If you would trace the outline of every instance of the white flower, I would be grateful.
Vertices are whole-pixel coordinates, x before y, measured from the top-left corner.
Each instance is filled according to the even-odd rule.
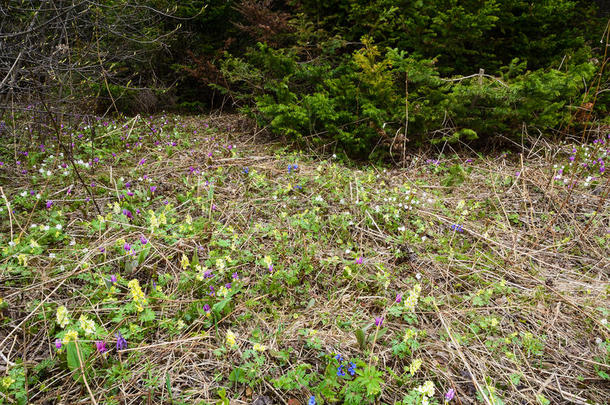
[[[28,194],[27,193],[25,190],[21,193],[19,194],[23,197],[24,197]]]
[[[49,253],[49,258],[55,258],[56,256],[56,254],[54,253]]]
[[[50,228],[50,226],[49,225],[45,225],[43,228],[44,231],[48,231]]]
[[[72,239],[69,244],[70,246],[74,246],[76,243],[77,242],[73,239]]]
[[[421,275],[418,271],[415,276],[417,280],[420,280],[422,276]]]
[[[85,315],[81,315],[79,319],[80,326],[83,330],[85,333],[85,335],[90,335],[94,333],[95,331],[95,326],[94,321],[88,319]]]
[[[65,306],[59,306],[57,309],[56,316],[57,322],[63,329],[67,325],[69,321],[68,316],[68,312]]]
[[[62,229],[62,225],[60,224],[58,224],[54,227],[58,230],[61,230]]]
[[[430,381],[426,381],[425,383],[417,388],[418,391],[423,394],[427,397],[431,397],[434,395],[435,387],[434,389],[434,384]]]

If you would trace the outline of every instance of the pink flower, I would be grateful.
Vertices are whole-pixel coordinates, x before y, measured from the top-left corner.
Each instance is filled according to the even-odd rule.
[[[107,350],[106,345],[104,341],[96,341],[95,343],[97,351],[101,354],[102,354],[108,351]]]
[[[445,395],[445,397],[446,401],[450,401],[454,398],[455,394],[455,390],[452,388],[450,389],[449,389]]]

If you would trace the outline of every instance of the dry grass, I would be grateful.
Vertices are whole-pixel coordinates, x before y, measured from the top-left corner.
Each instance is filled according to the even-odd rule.
[[[96,200],[107,214],[121,191],[119,177],[131,180],[142,193],[122,204],[143,210],[132,222],[115,214],[106,229],[93,232],[94,207],[84,204],[84,187],[75,183],[72,196],[64,196],[68,183],[56,177],[35,185],[63,212],[65,239],[49,242],[40,253],[28,253],[28,266],[19,265],[16,251],[6,250],[0,265],[0,295],[3,299],[0,374],[20,367],[31,380],[22,387],[30,403],[215,403],[223,386],[231,403],[264,403],[304,403],[312,393],[322,402],[319,386],[335,353],[376,366],[384,375],[380,395],[363,401],[394,403],[427,379],[435,382],[437,401],[450,388],[456,389],[455,403],[550,403],[607,403],[610,387],[600,372],[610,373],[608,314],[610,287],[609,237],[610,221],[608,176],[589,187],[566,187],[552,180],[554,163],[566,158],[559,145],[538,145],[538,149],[484,157],[465,164],[465,157],[441,157],[438,164],[425,163],[430,154],[413,155],[406,169],[352,168],[332,159],[292,153],[251,128],[237,116],[179,119],[186,126],[170,138],[180,140],[170,154],[154,145],[155,137],[111,166],[108,160],[84,174],[88,181],[96,181]],[[70,370],[53,342],[62,331],[55,323],[55,309],[63,304],[75,322],[84,312],[99,325],[97,338],[114,347],[116,331],[133,332],[128,349],[103,355],[94,353],[83,363],[87,384],[81,379],[82,369]],[[208,285],[195,281],[193,269],[185,271],[180,263],[183,252],[190,256],[198,249],[200,261],[220,257],[219,250],[233,257],[226,274],[239,273],[239,290],[216,318],[191,315],[194,304],[220,300],[207,296]],[[19,235],[26,241],[31,225],[49,220],[42,200],[28,209],[15,199],[32,185],[32,179],[7,163],[2,173],[7,204],[21,206],[13,217],[1,211],[2,248]],[[139,321],[136,313],[116,313],[131,302],[127,280],[138,279],[157,318],[152,322]],[[389,312],[397,292],[407,294],[416,282],[423,286],[412,324]],[[132,270],[125,266],[126,257],[113,248],[118,240],[136,241],[142,234],[149,238],[150,254]],[[307,363],[314,382],[294,390],[283,390],[272,380]],[[392,349],[408,327],[419,329],[419,348],[411,355],[400,357]],[[166,199],[169,203],[167,232],[151,231],[145,210],[162,211]],[[370,327],[375,340],[362,350],[353,331],[371,325],[377,316],[385,316],[382,328]],[[231,372],[238,366],[255,368],[246,383],[230,381]],[[262,364],[251,366],[255,341],[265,345]],[[111,273],[123,276],[114,293],[101,281]],[[223,350],[227,328],[237,335],[237,348]],[[421,370],[411,377],[404,372],[415,357],[424,361]],[[163,296],[151,297],[152,282],[163,279]],[[273,257],[275,269],[272,275],[260,263],[265,254]],[[197,225],[191,231],[177,229],[189,214]],[[0,402],[18,402],[14,391],[4,391]],[[200,142],[186,145],[187,135],[197,128]],[[452,178],[449,167],[460,164],[462,178]],[[146,200],[148,184],[159,187],[151,201]],[[286,165],[298,162],[298,172],[287,174]],[[234,245],[222,248],[216,243],[224,238]],[[189,166],[202,170],[202,175],[189,174]],[[407,185],[416,199],[408,204]],[[362,266],[353,262],[357,256],[365,257]],[[136,180],[146,173],[153,182]],[[136,165],[142,157],[148,160],[141,168]],[[211,196],[206,179],[215,185]],[[450,230],[457,223],[464,232]],[[204,123],[217,130],[205,132]]]

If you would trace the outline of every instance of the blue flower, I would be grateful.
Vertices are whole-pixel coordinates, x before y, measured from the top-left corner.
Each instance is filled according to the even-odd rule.
[[[308,405],[316,405],[315,395],[314,397],[313,395],[309,398],[308,403]]]
[[[249,169],[248,167],[244,167],[243,169],[243,173],[247,174],[249,173]]]
[[[338,354],[333,357],[340,362],[344,360],[343,359],[341,355],[342,354]]]
[[[352,376],[356,375],[355,374],[356,367],[355,363],[351,362],[349,364],[348,373]]]
[[[340,365],[337,370],[337,376],[344,376],[346,375],[344,371],[343,370],[344,365]]]
[[[454,224],[451,226],[451,230],[458,232],[463,232],[463,229],[461,225],[457,224]]]

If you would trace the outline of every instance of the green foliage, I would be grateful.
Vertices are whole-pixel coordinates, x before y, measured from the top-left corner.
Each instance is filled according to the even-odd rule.
[[[484,140],[498,134],[520,138],[524,125],[545,131],[567,125],[572,119],[571,104],[579,103],[584,84],[594,76],[595,68],[591,63],[566,64],[565,70],[549,70],[525,71],[525,64],[515,59],[501,71],[501,79],[481,74],[465,78],[443,79],[435,60],[422,59],[398,49],[387,49],[384,55],[369,37],[363,37],[360,49],[331,63],[326,59],[305,64],[294,50],[275,50],[263,44],[249,51],[244,59],[228,57],[223,65],[223,72],[226,78],[243,90],[237,97],[255,106],[245,109],[275,133],[299,142],[334,143],[354,156],[365,158],[384,157],[404,135],[416,142],[450,142]],[[408,82],[408,108],[405,99],[405,81]],[[408,131],[404,126],[408,109]]]

